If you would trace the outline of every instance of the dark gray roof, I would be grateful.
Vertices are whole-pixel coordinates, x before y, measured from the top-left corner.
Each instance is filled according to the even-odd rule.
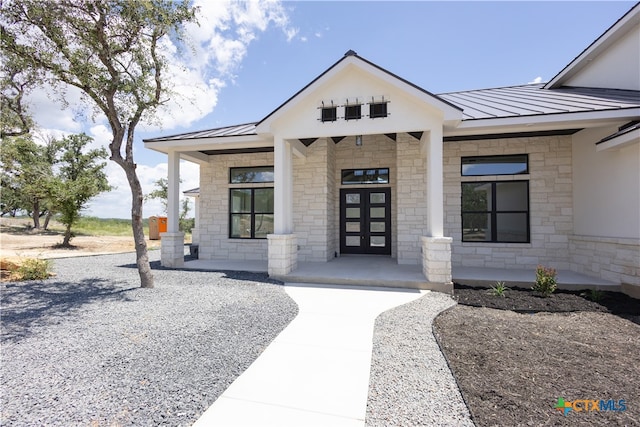
[[[487,119],[568,113],[613,110],[629,108],[636,108],[640,106],[640,92],[636,91],[592,88],[573,88],[567,87],[555,89],[543,89],[544,84],[531,84],[527,85],[456,92],[437,95],[463,108],[463,120]]]
[[[463,121],[558,114],[628,109],[640,107],[640,91],[592,88],[580,88],[564,87],[556,89],[543,89],[544,83],[475,90],[448,93],[436,95],[447,102],[455,105],[463,110]],[[181,134],[144,140],[147,142],[152,142],[174,140],[187,140],[207,138],[256,135],[257,122]]]
[[[156,138],[146,139],[143,142],[157,142],[181,139],[179,140],[189,140],[222,137],[230,137],[252,135],[256,135],[256,123],[246,123],[248,124],[235,125],[193,132],[166,136]]]

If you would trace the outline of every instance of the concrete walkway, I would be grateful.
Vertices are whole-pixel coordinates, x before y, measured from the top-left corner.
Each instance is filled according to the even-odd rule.
[[[401,289],[292,284],[285,284],[285,290],[299,305],[299,314],[265,350],[262,354],[214,403],[194,425],[199,427],[211,426],[364,426],[368,393],[374,323],[379,314],[394,307],[413,301],[429,291]]]

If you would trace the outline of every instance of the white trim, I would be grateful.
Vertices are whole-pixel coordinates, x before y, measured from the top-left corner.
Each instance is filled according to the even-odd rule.
[[[598,111],[543,115],[469,120],[463,122],[455,129],[445,128],[445,136],[461,136],[474,134],[479,131],[492,133],[515,132],[528,132],[544,130],[555,130],[594,127],[626,120],[632,120],[640,116],[640,107],[618,110]]]
[[[596,146],[596,151],[600,152],[601,151],[612,150],[617,149],[636,143],[640,143],[640,129],[636,129],[632,131],[598,144]]]

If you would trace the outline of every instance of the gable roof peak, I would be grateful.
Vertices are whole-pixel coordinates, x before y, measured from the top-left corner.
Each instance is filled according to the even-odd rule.
[[[345,57],[350,56],[358,56],[356,51],[355,53],[355,51],[350,49],[350,50],[347,51],[344,55]]]

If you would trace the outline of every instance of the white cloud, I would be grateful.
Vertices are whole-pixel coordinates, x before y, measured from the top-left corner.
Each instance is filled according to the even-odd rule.
[[[131,192],[126,176],[120,166],[113,162],[107,162],[107,174],[110,184],[116,188],[110,192],[99,195],[89,203],[89,208],[82,213],[85,215],[106,218],[131,218]],[[168,170],[167,163],[160,163],[154,166],[138,165],[137,174],[143,190],[143,194],[147,194],[154,190],[156,181],[161,178],[166,178]],[[181,161],[180,168],[180,173],[182,181],[180,185],[180,195],[183,199],[182,192],[199,186],[199,166],[189,162]],[[143,216],[164,216],[160,199],[144,201],[143,210]],[[190,216],[194,215],[191,209]]]
[[[171,83],[172,92],[167,103],[156,111],[147,123],[141,122],[136,130],[143,131],[168,130],[188,126],[212,112],[218,101],[218,92],[234,79],[234,75],[247,55],[249,44],[270,27],[282,31],[286,40],[291,41],[300,32],[290,24],[288,16],[282,2],[266,0],[248,1],[225,0],[221,1],[195,0],[194,5],[200,8],[198,25],[190,24],[185,28],[186,38],[190,44],[183,50],[178,49],[168,37],[164,39],[161,49],[168,59],[169,67],[165,73],[166,81]],[[65,106],[61,104],[53,89],[45,88],[33,92],[29,97],[34,117],[44,135],[64,136],[85,130],[95,139],[92,145],[106,147],[111,143],[112,134],[103,115],[94,113],[93,104],[86,104],[79,89],[68,87],[64,96]],[[117,188],[92,200],[84,214],[103,217],[129,218],[131,207],[130,188],[124,173],[118,165],[109,160],[106,172],[110,181]],[[146,165],[138,163],[137,174],[145,194],[153,190],[153,182],[167,175],[167,164]],[[182,162],[181,173],[182,180],[181,191],[199,186],[199,168],[196,164]],[[145,203],[143,213],[145,217],[162,213],[159,200]],[[137,142],[134,146],[134,158],[142,147]]]
[[[534,77],[533,81],[528,82],[528,84],[532,84],[536,83],[535,84],[543,82],[543,81],[542,77],[539,76],[535,78]]]

